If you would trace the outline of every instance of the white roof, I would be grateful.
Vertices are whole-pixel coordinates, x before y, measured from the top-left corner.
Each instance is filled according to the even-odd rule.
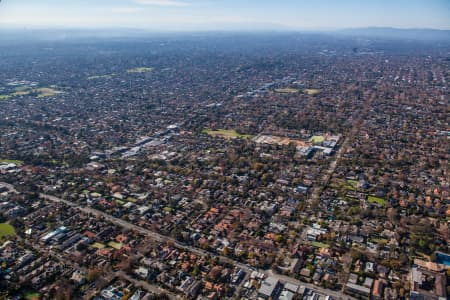
[[[127,203],[123,205],[123,207],[128,208],[132,207],[134,204],[131,202],[127,202]]]
[[[278,299],[281,300],[292,300],[294,297],[294,293],[291,293],[293,292],[287,290],[283,290]]]
[[[146,206],[141,206],[138,208],[139,212],[139,213],[143,214],[147,212],[150,208]]]

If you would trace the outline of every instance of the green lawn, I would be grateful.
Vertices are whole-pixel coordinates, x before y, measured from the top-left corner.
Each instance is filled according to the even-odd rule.
[[[307,94],[308,95],[315,95],[320,93],[322,91],[319,89],[303,89],[303,93]]]
[[[122,206],[126,203],[125,201],[118,199],[113,200],[119,205]]]
[[[33,89],[31,87],[25,86],[20,86],[15,88],[15,92],[10,96],[20,96],[27,95],[33,92]]]
[[[311,246],[319,248],[327,248],[331,247],[327,244],[315,241],[310,243],[311,245]]]
[[[358,181],[354,180],[346,180],[345,189],[354,191],[356,190],[358,185]]]
[[[38,95],[36,96],[39,98],[55,96],[57,94],[62,93],[54,88],[56,88],[57,87],[52,85],[51,87],[34,88],[26,86],[23,86],[15,88],[15,92],[9,95],[2,95],[5,96],[4,99],[7,99],[11,97],[29,95],[34,93]]]
[[[172,212],[173,210],[173,208],[169,207],[164,207],[163,210],[168,213]]]
[[[40,294],[36,292],[27,292],[29,293],[25,293],[25,299],[27,300],[40,299]]]
[[[92,244],[91,247],[99,249],[102,249],[106,247],[104,246],[106,245],[96,242]]]
[[[50,97],[54,96],[56,95],[60,93],[62,93],[52,88],[46,87],[44,88],[39,88],[35,90],[38,94],[37,98]]]
[[[128,197],[126,200],[129,202],[136,203],[137,201],[137,199],[133,197]]]
[[[6,237],[12,237],[16,235],[16,232],[14,227],[10,225],[5,223],[1,223],[0,226],[0,239],[2,239]]]
[[[346,190],[352,191],[356,191],[356,188],[350,184],[345,184],[344,187]]]
[[[111,240],[108,244],[108,246],[109,246],[115,249],[120,250],[123,246],[123,244],[121,243],[116,242],[112,241]]]
[[[4,159],[0,159],[0,163],[13,163],[17,165],[23,165],[24,163],[23,161],[19,160],[12,160]]]
[[[275,89],[275,92],[284,94],[288,94],[295,93],[299,92],[299,90],[294,88],[278,88],[280,89]]]
[[[6,100],[10,98],[12,96],[8,95],[0,94],[0,100]]]
[[[234,130],[221,130],[223,129],[218,130],[214,130],[204,129],[202,132],[207,134],[211,136],[217,137],[228,138],[228,139],[235,138],[240,138],[249,139],[253,137],[251,135],[241,134],[238,133]]]
[[[324,140],[325,142],[325,137],[323,136],[313,136],[310,138],[310,142],[312,142],[314,144],[318,144],[323,142]]]
[[[373,196],[368,196],[368,199],[367,199],[369,203],[376,203],[382,206],[386,206],[384,205],[386,204],[384,199],[382,198],[377,197]]]
[[[387,244],[388,240],[383,238],[374,238],[370,240],[373,242],[379,244]]]
[[[346,180],[346,182],[354,187],[358,187],[357,186],[359,182],[355,180]]]
[[[110,75],[93,75],[95,76],[90,76],[86,78],[89,80],[104,79],[109,79],[113,77]]]
[[[150,72],[154,70],[154,68],[148,67],[136,67],[138,68],[134,68],[127,70],[127,73],[143,73]]]
[[[14,97],[15,96],[21,96],[28,95],[33,91],[29,90],[31,91],[20,91],[12,93],[10,96]]]

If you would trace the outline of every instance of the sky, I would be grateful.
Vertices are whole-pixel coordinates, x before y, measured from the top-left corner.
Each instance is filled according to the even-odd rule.
[[[137,28],[147,30],[163,31],[204,30],[262,30],[266,29],[285,30],[323,30],[365,27],[427,28],[440,29],[450,29],[450,0],[0,0],[0,28],[82,28],[104,29],[109,28]]]

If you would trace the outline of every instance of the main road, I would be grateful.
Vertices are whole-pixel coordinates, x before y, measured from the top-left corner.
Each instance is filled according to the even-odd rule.
[[[247,271],[251,270],[249,267],[243,264],[226,257],[214,254],[210,252],[194,247],[183,244],[179,242],[175,239],[158,233],[139,226],[133,224],[118,218],[112,216],[106,213],[91,207],[85,207],[69,201],[50,195],[41,193],[40,198],[54,202],[63,203],[71,207],[76,208],[85,213],[94,215],[101,216],[106,220],[112,223],[122,227],[126,229],[135,231],[152,239],[157,242],[162,243],[169,242],[178,248],[186,250],[194,253],[200,256],[209,256],[217,258],[220,262],[225,263],[229,263],[234,265]]]
[[[106,213],[91,207],[86,207],[64,199],[50,195],[41,193],[39,198],[58,203],[64,203],[64,204],[77,209],[87,214],[101,216],[106,220],[114,224],[129,230],[135,231],[160,243],[169,242],[178,248],[186,250],[201,256],[208,256],[213,257],[219,260],[219,262],[231,264],[249,273],[256,270],[255,269],[227,257],[222,256],[194,247],[183,244],[172,238],[147,229],[133,224],[118,218],[112,216]],[[298,285],[302,285],[321,294],[330,296],[336,299],[354,299],[338,291],[334,291],[318,287],[315,285],[302,282],[294,278],[274,273],[272,270],[258,270],[258,271],[263,273],[267,276],[275,277],[283,283],[287,282]]]
[[[334,159],[330,163],[328,168],[325,172],[323,176],[322,181],[321,183],[316,185],[311,194],[310,200],[310,204],[317,205],[321,195],[325,188],[328,184],[331,178],[335,171],[337,166],[346,150],[348,145],[349,139],[350,138],[345,138],[339,149],[336,154]]]

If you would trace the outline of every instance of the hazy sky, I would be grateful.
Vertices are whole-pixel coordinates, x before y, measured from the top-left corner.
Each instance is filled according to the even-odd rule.
[[[38,27],[77,28],[101,28],[110,27],[139,28],[151,30],[205,30],[228,29],[265,29],[269,28],[288,29],[329,29],[370,26],[450,29],[450,0],[2,0],[0,4],[0,27],[34,28]]]

